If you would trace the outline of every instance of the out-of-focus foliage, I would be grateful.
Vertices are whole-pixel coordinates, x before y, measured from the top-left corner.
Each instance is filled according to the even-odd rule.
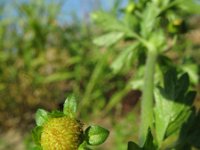
[[[113,60],[111,64],[112,72],[116,74],[125,74],[130,73],[130,77],[136,76],[136,78],[129,78],[127,85],[131,83],[132,87],[138,89],[143,89],[142,113],[141,122],[142,139],[140,139],[140,146],[144,149],[157,149],[156,147],[150,146],[145,147],[145,143],[148,142],[148,128],[156,125],[157,139],[157,146],[160,148],[164,139],[173,133],[177,132],[188,118],[191,110],[187,110],[187,107],[183,108],[183,105],[178,106],[176,101],[177,97],[170,97],[171,102],[165,100],[157,95],[151,98],[151,89],[152,91],[154,86],[149,82],[144,82],[153,80],[151,77],[154,71],[154,59],[156,62],[155,80],[155,84],[163,84],[163,79],[162,75],[170,68],[178,68],[178,74],[186,71],[188,75],[181,76],[179,80],[174,82],[175,90],[171,93],[171,91],[166,91],[166,94],[178,93],[178,99],[181,99],[181,103],[186,103],[186,101],[191,101],[189,109],[191,109],[192,100],[195,98],[194,93],[190,93],[185,97],[185,93],[189,86],[188,82],[190,77],[193,84],[194,85],[198,84],[199,66],[198,62],[199,58],[199,55],[194,56],[199,49],[199,43],[190,42],[191,45],[196,45],[196,47],[188,47],[189,45],[187,34],[190,34],[191,27],[190,23],[190,19],[194,14],[199,14],[200,5],[196,1],[190,0],[188,2],[181,0],[145,0],[137,1],[129,0],[128,6],[122,10],[121,15],[98,11],[91,15],[94,21],[105,33],[93,41],[96,45],[101,46],[116,52]],[[123,99],[110,99],[110,100],[106,107],[105,111],[108,112],[119,103]],[[159,105],[155,110],[156,111],[155,118],[151,115],[151,110],[153,106],[153,99],[155,100],[156,106]],[[164,80],[165,87],[173,89],[170,84],[170,80]],[[130,149],[137,149],[133,143],[130,143]],[[147,63],[146,68],[144,73],[144,63]],[[153,145],[152,139],[148,144]],[[171,73],[172,76],[176,77],[176,74]],[[129,72],[135,68],[135,72]],[[195,88],[191,84],[189,88]],[[147,62],[145,62],[147,56]],[[145,80],[143,77],[145,74]],[[166,110],[164,113],[164,107]]]
[[[3,4],[0,8],[0,115],[0,127],[15,127],[20,124],[21,127],[33,124],[33,115],[36,109],[41,107],[48,110],[58,108],[63,102],[67,94],[72,92],[79,97],[79,104],[82,118],[88,118],[85,114],[90,113],[90,119],[105,115],[109,115],[112,109],[115,113],[111,120],[112,124],[117,123],[113,128],[114,136],[113,145],[118,144],[120,148],[125,148],[125,145],[131,135],[132,134],[123,127],[132,119],[125,117],[118,125],[118,119],[132,109],[140,97],[141,93],[131,89],[140,89],[143,82],[144,66],[146,55],[146,48],[137,41],[135,39],[134,31],[147,38],[150,38],[151,29],[150,27],[154,28],[154,24],[149,24],[153,21],[156,22],[157,20],[148,20],[148,15],[153,15],[154,9],[142,10],[147,4],[147,0],[140,0],[140,3],[130,0],[126,7],[121,8],[121,0],[116,0],[111,10],[107,11],[101,10],[91,14],[91,22],[88,24],[79,24],[80,22],[67,23],[59,22],[58,17],[61,13],[62,2],[52,1],[30,0],[29,2],[13,3],[17,13],[14,17],[1,17],[3,12]],[[185,13],[176,7],[172,7],[174,11],[166,11],[162,24],[163,30],[155,34],[151,40],[159,46],[167,45],[167,47],[162,47],[163,52],[158,58],[159,64],[156,68],[156,82],[160,82],[162,75],[162,71],[166,71],[168,67],[174,66],[172,60],[180,71],[178,72],[187,72],[193,85],[197,84],[200,59],[199,48],[199,38],[194,38],[192,33],[198,29],[198,21],[196,24],[191,18],[191,14]],[[183,5],[178,5],[184,10],[188,10],[194,13],[198,12],[197,6],[190,4],[185,0]],[[154,0],[155,4],[158,1],[163,8],[167,4],[159,0]],[[133,130],[137,133],[137,123]],[[162,38],[164,33],[168,36]],[[102,47],[96,48],[95,44]],[[138,12],[144,12],[142,15]]]
[[[76,22],[66,24],[57,20],[60,13],[62,2],[51,2],[36,0],[32,0],[28,2],[13,3],[16,13],[13,17],[2,17],[0,21],[0,100],[0,125],[6,127],[13,127],[24,122],[22,126],[25,126],[33,121],[33,113],[38,107],[42,107],[48,109],[58,108],[60,103],[62,103],[67,93],[73,92],[80,97],[80,105],[83,109],[82,114],[93,111],[95,116],[105,105],[108,99],[117,91],[121,91],[125,86],[126,81],[125,76],[111,74],[111,70],[109,66],[110,60],[114,52],[103,49],[98,49],[93,45],[92,40],[93,36],[102,32],[92,25],[80,24]],[[116,95],[115,98],[121,99],[124,95]],[[96,107],[89,107],[91,101]]]
[[[159,1],[160,0],[146,1],[147,0],[139,1],[129,0],[128,5],[118,13],[99,11],[94,12],[91,16],[93,20],[105,33],[101,36],[92,41],[97,45],[105,47],[112,47],[112,51],[114,51],[110,68],[112,69],[112,73],[119,75],[120,74],[126,74],[132,70],[137,69],[130,75],[135,77],[130,78],[128,83],[134,89],[140,89],[143,84],[144,65],[146,56],[147,48],[151,44],[159,50],[158,62],[156,69],[155,82],[158,83],[162,80],[162,72],[164,72],[171,67],[177,67],[180,73],[183,72],[187,72],[193,85],[197,84],[199,80],[199,61],[200,57],[199,50],[199,42],[195,42],[195,37],[191,36],[191,32],[200,30],[196,27],[193,27],[191,19],[194,14],[197,15],[200,13],[199,9],[200,5],[197,4],[197,1],[190,0],[190,2],[179,0],[173,2],[169,0]],[[108,110],[120,101],[117,100],[110,100],[108,106]]]

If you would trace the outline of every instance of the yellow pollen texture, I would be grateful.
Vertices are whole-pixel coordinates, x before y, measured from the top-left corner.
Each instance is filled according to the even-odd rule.
[[[54,118],[50,119],[49,120],[43,127],[43,130],[41,136],[41,145],[43,149],[44,150],[77,150],[79,145],[81,142],[81,136],[83,131],[82,128],[82,124],[78,121],[77,120],[66,117],[62,117],[58,118]]]

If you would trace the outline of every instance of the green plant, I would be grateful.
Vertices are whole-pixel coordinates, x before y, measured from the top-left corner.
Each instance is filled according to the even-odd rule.
[[[128,141],[137,141],[138,126],[141,127],[140,132],[139,142],[129,142],[128,149],[190,149],[194,147],[199,148],[199,114],[192,104],[195,96],[194,87],[198,84],[199,58],[198,54],[199,44],[188,40],[188,35],[192,28],[190,24],[190,17],[195,13],[199,13],[199,5],[193,0],[130,0],[125,8],[120,8],[121,0],[115,0],[112,10],[94,12],[91,16],[95,24],[80,25],[76,23],[60,23],[58,17],[61,13],[61,3],[50,1],[31,0],[27,2],[17,3],[16,10],[17,14],[12,18],[0,18],[0,114],[0,125],[4,128],[21,126],[23,134],[32,123],[33,114],[38,107],[50,110],[59,108],[66,93],[74,93],[80,97],[78,101],[79,105],[78,114],[84,121],[100,121],[104,124],[110,124],[113,138],[103,149],[125,149]],[[46,140],[40,141],[41,128],[46,133],[51,134],[51,126],[56,126],[64,132],[71,133],[74,129],[73,136],[78,140],[74,143],[71,137],[64,137],[65,142],[59,141],[65,145],[72,142],[75,148],[80,144],[85,148],[96,143],[87,141],[90,129],[84,131],[84,126],[70,113],[65,113],[58,111],[48,112],[40,108],[36,113],[39,118],[44,114],[47,119],[44,124],[36,123],[40,125],[34,129],[34,136],[39,149],[47,143],[56,139],[56,137],[43,136]],[[139,112],[127,110],[128,114],[123,114],[124,105],[127,101],[133,103],[130,107],[138,108],[141,103],[142,107],[141,125],[137,125]],[[135,95],[129,95],[133,90],[142,91],[142,102],[135,106]],[[71,123],[78,127],[68,130],[57,122]],[[28,139],[26,145],[27,149],[36,149]],[[5,142],[4,147],[12,147]],[[96,132],[96,127],[91,126],[91,128]],[[97,47],[94,44],[102,48]]]
[[[33,129],[33,138],[35,142],[37,145],[36,149],[40,150],[78,150],[76,149],[83,150],[89,150],[91,146],[96,146],[102,144],[107,138],[109,134],[109,131],[99,126],[95,125],[90,126],[86,129],[84,131],[83,127],[83,123],[79,120],[76,119],[76,114],[77,106],[76,101],[74,96],[69,96],[66,100],[63,107],[63,112],[59,111],[55,110],[57,111],[48,112],[42,109],[38,109],[36,113],[36,122],[37,126]]]
[[[140,71],[142,68],[142,74],[144,76],[136,87],[142,89],[141,112],[141,119],[139,139],[139,146],[132,142],[129,143],[128,148],[130,150],[144,149],[148,150],[173,148],[178,149],[186,144],[190,150],[193,146],[199,148],[199,145],[194,142],[187,143],[187,141],[182,140],[178,140],[180,135],[180,130],[183,125],[188,120],[189,116],[194,116],[192,108],[193,101],[195,97],[195,92],[189,90],[189,77],[192,78],[192,74],[188,71],[188,74],[183,72],[185,71],[182,66],[175,65],[165,53],[173,49],[177,45],[182,42],[181,35],[188,30],[187,29],[186,21],[183,19],[183,15],[188,16],[193,13],[199,13],[199,6],[193,1],[173,0],[150,0],[152,1],[143,0],[136,2],[130,0],[128,5],[124,12],[124,17],[118,19],[118,17],[104,12],[97,12],[92,15],[93,20],[106,32],[110,32],[94,39],[96,45],[110,48],[114,45],[119,45],[120,41],[127,43],[127,48],[120,52],[118,56],[111,65],[114,73],[121,73],[128,70],[133,66],[133,62],[137,62],[136,66]],[[120,99],[111,99],[106,107],[106,112],[109,112],[113,107],[119,103]],[[176,138],[170,141],[166,147],[165,142],[176,135]],[[172,40],[172,46],[167,43],[168,39]],[[165,76],[163,81],[162,74]],[[157,88],[160,84],[162,87]],[[198,135],[192,135],[196,137]],[[169,146],[171,141],[171,147]],[[196,80],[197,85],[198,80]]]

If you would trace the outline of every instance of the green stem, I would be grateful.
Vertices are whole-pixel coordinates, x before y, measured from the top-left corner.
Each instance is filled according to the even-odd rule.
[[[141,103],[141,125],[139,138],[141,147],[143,145],[146,139],[146,137],[148,133],[148,130],[151,126],[152,128],[153,120],[153,97],[154,79],[154,75],[157,56],[157,52],[154,46],[153,47],[149,47],[149,50],[147,55],[147,59],[145,67],[144,83],[142,100]]]

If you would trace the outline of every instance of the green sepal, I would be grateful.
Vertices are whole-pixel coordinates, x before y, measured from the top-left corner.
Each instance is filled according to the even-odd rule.
[[[99,145],[103,143],[104,143],[104,142],[107,138],[109,134],[109,131],[106,129],[96,125],[92,125],[94,126],[89,126],[86,130],[85,132],[86,140],[89,145]]]
[[[31,149],[32,150],[43,150],[41,146],[36,146]]]
[[[88,146],[87,142],[85,141],[83,141],[79,146],[78,150],[91,150]]]
[[[52,111],[52,112],[48,114],[49,118],[56,118],[65,116],[65,114],[61,111],[56,110]]]
[[[36,126],[32,131],[32,136],[33,140],[37,146],[40,146],[41,136],[42,131],[43,127],[39,126]]]
[[[48,119],[48,112],[47,111],[42,109],[38,109],[35,116],[36,124],[38,126],[42,126]]]
[[[63,108],[63,113],[68,116],[74,118],[76,115],[77,108],[77,104],[76,99],[74,95],[72,95],[68,96],[68,97],[65,101]]]

